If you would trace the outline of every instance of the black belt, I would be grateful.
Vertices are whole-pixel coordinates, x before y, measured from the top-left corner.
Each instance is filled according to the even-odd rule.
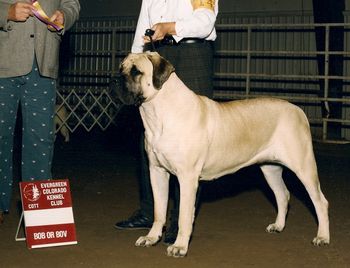
[[[207,42],[207,40],[198,38],[184,38],[177,42],[175,40],[172,36],[166,36],[165,38],[161,40],[155,41],[154,42],[155,47],[166,46],[177,46],[183,44],[188,44],[203,43]]]

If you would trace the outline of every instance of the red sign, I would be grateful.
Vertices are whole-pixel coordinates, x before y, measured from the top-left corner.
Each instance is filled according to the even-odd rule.
[[[43,181],[20,182],[20,188],[24,215],[25,227],[27,246],[30,248],[35,248],[56,246],[77,244],[76,234],[72,206],[72,202],[70,192],[69,180],[47,180]]]

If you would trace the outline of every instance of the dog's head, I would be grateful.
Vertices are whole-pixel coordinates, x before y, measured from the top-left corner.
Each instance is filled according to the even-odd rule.
[[[111,79],[110,87],[111,93],[121,100],[124,104],[141,106],[140,105],[144,102],[150,99],[157,94],[157,92],[161,89],[164,82],[166,82],[170,75],[175,69],[168,61],[155,52],[146,52],[144,53],[130,54],[121,62],[119,76]]]

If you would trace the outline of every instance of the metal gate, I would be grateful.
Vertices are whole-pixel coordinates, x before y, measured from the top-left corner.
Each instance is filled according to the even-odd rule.
[[[324,141],[345,142],[350,139],[350,94],[349,81],[350,77],[349,52],[349,24],[313,24],[311,14],[296,14],[286,13],[277,15],[264,13],[251,15],[225,14],[218,17],[217,25],[218,37],[216,43],[214,87],[214,98],[218,100],[249,98],[259,96],[271,96],[286,99],[298,105],[306,112],[311,124],[313,137]],[[96,126],[105,129],[112,123],[122,105],[109,99],[107,88],[110,76],[116,73],[120,62],[130,50],[137,18],[126,17],[124,18],[111,18],[80,20],[68,34],[63,45],[63,63],[61,67],[60,84],[58,102],[66,107],[70,115],[66,122],[70,130],[75,131],[80,125],[89,131]],[[343,28],[344,38],[344,51],[333,51],[329,49],[330,34],[332,28]],[[331,75],[329,68],[330,57],[341,54],[344,68],[342,75]],[[332,97],[329,90],[330,81],[338,80],[342,82],[342,96]],[[322,51],[316,50],[315,31],[321,28],[324,32],[325,49]],[[330,108],[335,102],[341,106],[341,114],[337,117],[330,117],[331,113]],[[330,135],[332,124],[336,124],[339,133],[335,138]],[[323,57],[324,73],[319,73],[319,57]],[[323,87],[322,92],[320,87],[321,83]]]

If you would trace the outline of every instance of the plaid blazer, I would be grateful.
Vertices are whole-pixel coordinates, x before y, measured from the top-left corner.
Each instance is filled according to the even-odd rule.
[[[65,17],[64,30],[59,33],[49,31],[46,25],[35,17],[31,17],[25,22],[19,22],[7,21],[9,6],[19,0],[0,0],[0,78],[13,77],[24,75],[29,73],[32,68],[35,54],[38,63],[40,74],[46,77],[57,78],[58,74],[59,56],[59,47],[62,36],[66,30],[70,28],[79,17],[80,7],[79,0],[39,0],[40,5],[49,17],[57,10],[63,11]]]

